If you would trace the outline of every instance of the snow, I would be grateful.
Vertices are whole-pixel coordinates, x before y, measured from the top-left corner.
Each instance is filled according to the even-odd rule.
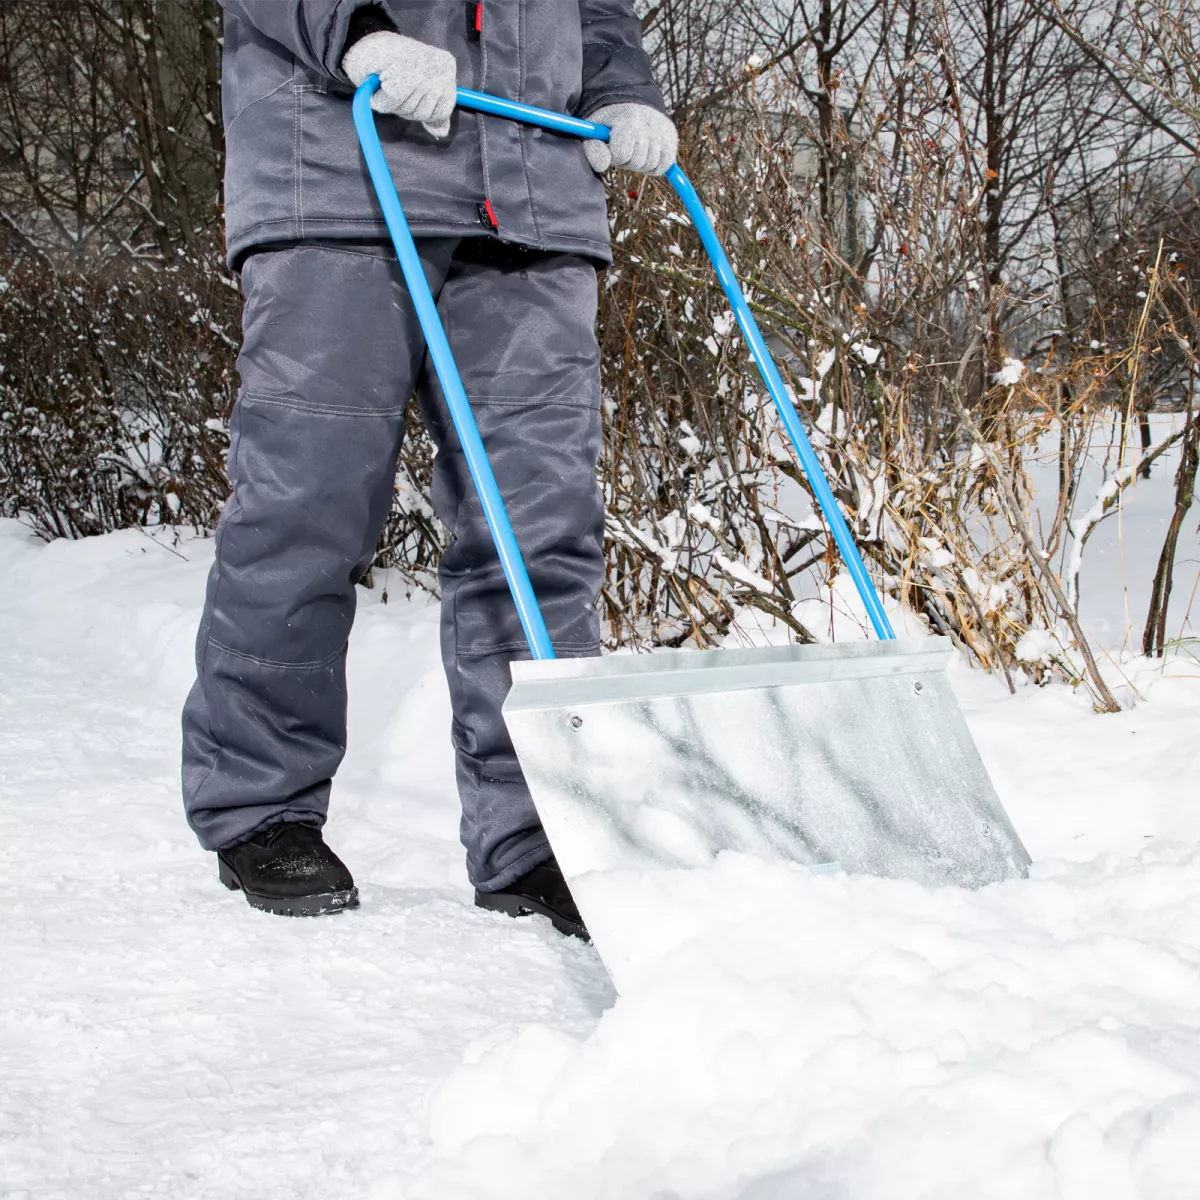
[[[814,587],[811,582],[808,588],[792,606],[792,613],[818,641],[868,640],[874,637],[873,628],[864,604],[849,573],[843,570]],[[931,636],[926,622],[911,610],[903,608],[890,596],[882,595],[883,607],[898,637],[909,640]]]
[[[935,570],[948,565],[954,562],[954,555],[939,539],[931,537],[922,537],[918,539],[921,546],[926,552],[923,557],[926,564]]]
[[[625,898],[676,937],[678,949],[648,962],[640,979],[585,1040],[538,1026],[481,1052],[443,1083],[433,1101],[430,1128],[440,1158],[419,1196],[539,1194],[590,1198],[661,1195],[766,1197],[1092,1196],[1188,1194],[1200,1169],[1200,1048],[1200,977],[1186,943],[1200,938],[1200,856],[1194,848],[1144,854],[1139,862],[1044,868],[1034,883],[946,895],[901,884],[828,877],[742,859],[659,883],[632,880]],[[487,1183],[501,1164],[508,1192]]]
[[[735,323],[735,318],[732,310],[726,309],[715,317],[713,321],[714,332],[717,337],[723,339],[729,335],[732,331]]]
[[[971,893],[725,858],[709,870],[625,881],[616,894],[649,948],[618,1000],[591,948],[557,937],[544,922],[514,922],[474,909],[463,872],[434,608],[425,598],[364,591],[350,656],[352,747],[337,784],[328,837],[356,872],[364,907],[336,918],[294,922],[255,912],[224,889],[183,823],[178,797],[178,723],[211,543],[136,532],[42,547],[13,522],[0,522],[0,936],[0,1194],[9,1200],[95,1200],[140,1195],[189,1200],[248,1195],[293,1200],[481,1200],[515,1196],[609,1200],[959,1200],[1136,1200],[1194,1195],[1200,1172],[1200,807],[1195,804],[1200,667],[1184,653],[1164,664],[1120,660],[1137,704],[1115,716],[1094,716],[1082,692],[1022,684],[1011,698],[998,681],[954,662],[951,678],[1000,793],[1035,860],[1032,878]]]
[[[773,591],[772,583],[764,577],[742,562],[732,560],[722,554],[716,553],[713,560],[722,572],[741,583],[764,594],[770,595]]]
[[[868,366],[874,366],[880,357],[882,350],[880,347],[874,347],[869,344],[860,342],[852,342],[851,347],[852,351]]]
[[[720,522],[708,507],[701,503],[695,502],[688,507],[688,515],[691,520],[719,535],[721,531]]]
[[[1016,658],[1020,663],[1049,665],[1055,656],[1061,656],[1065,647],[1063,641],[1050,631],[1043,629],[1032,629],[1025,632],[1015,645]]]
[[[993,381],[999,386],[1014,386],[1019,383],[1027,371],[1025,363],[1018,359],[1011,357],[1005,357],[999,371],[994,374]]]

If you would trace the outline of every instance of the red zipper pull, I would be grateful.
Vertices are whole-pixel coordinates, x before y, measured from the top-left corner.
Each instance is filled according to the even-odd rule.
[[[484,200],[477,207],[481,223],[487,224],[491,228],[493,232],[499,232],[499,223],[489,198]]]

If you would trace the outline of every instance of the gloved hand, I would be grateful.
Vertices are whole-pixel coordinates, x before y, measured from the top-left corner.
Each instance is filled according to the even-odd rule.
[[[588,115],[590,121],[611,126],[611,138],[608,143],[592,140],[584,140],[584,151],[594,171],[601,174],[611,166],[650,175],[661,175],[675,162],[678,145],[678,135],[671,120],[652,106],[635,103],[622,103],[603,107]]]
[[[372,73],[379,76],[382,85],[370,101],[374,110],[421,123],[433,137],[445,137],[449,132],[451,115],[456,103],[456,60],[450,52],[397,33],[380,31],[369,34],[354,43],[343,55],[341,66],[348,77],[359,87]]]

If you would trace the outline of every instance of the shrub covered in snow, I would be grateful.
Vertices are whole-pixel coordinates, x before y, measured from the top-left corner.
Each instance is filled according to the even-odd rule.
[[[233,362],[239,307],[237,284],[209,255],[197,260],[180,259],[173,265],[116,261],[101,266],[76,268],[33,255],[6,267],[0,298],[0,514],[25,517],[43,536],[84,536],[138,523],[184,523],[197,527],[211,527],[226,489],[223,460],[227,445],[226,423],[236,387]]]

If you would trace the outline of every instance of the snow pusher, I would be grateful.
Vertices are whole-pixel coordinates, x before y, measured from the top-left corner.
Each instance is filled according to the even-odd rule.
[[[592,890],[583,879],[595,872],[700,866],[727,850],[822,868],[972,887],[1024,875],[1031,861],[997,796],[949,685],[946,669],[953,649],[943,636],[899,642],[700,198],[678,164],[665,173],[698,233],[879,640],[875,641],[556,659],[377,135],[369,99],[380,83],[374,75],[357,90],[352,109],[361,147],[520,618],[533,660],[513,663],[513,686],[503,710],[523,771],[553,849],[607,966],[622,949],[605,943],[603,914],[588,910]],[[581,138],[609,139],[608,127],[461,88],[459,107]]]

